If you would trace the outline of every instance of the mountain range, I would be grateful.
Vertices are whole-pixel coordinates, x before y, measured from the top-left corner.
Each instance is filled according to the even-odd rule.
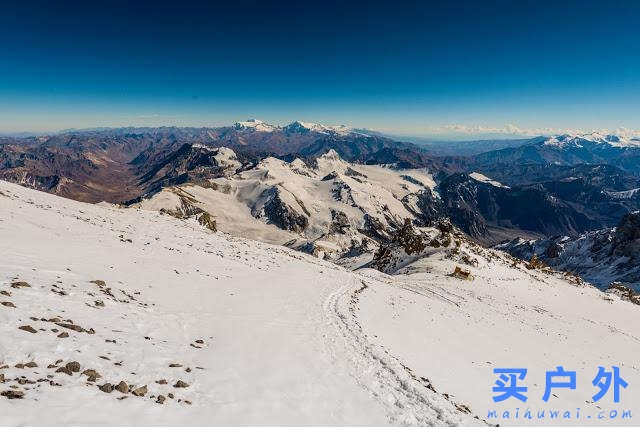
[[[514,141],[514,145],[473,155],[439,155],[431,149],[365,130],[297,121],[281,127],[252,119],[229,126],[214,128],[128,128],[77,130],[46,136],[0,138],[0,179],[85,202],[104,202],[158,210],[185,218],[196,216],[204,225],[306,251],[355,265],[371,261],[372,256],[408,219],[418,227],[429,227],[446,218],[473,239],[487,246],[518,238],[529,240],[568,236],[575,238],[585,233],[615,227],[624,215],[640,209],[640,140],[612,135],[590,134],[543,137]]]

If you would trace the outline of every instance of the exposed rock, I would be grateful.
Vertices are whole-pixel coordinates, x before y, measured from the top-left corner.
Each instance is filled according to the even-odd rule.
[[[56,336],[59,338],[65,338],[69,337],[69,334],[67,332],[63,332]]]
[[[635,304],[640,305],[640,292],[636,292],[619,282],[612,282],[607,288],[606,293],[612,293],[616,294],[622,298],[622,299],[627,300]]]
[[[29,325],[24,325],[17,328],[31,333],[37,333],[37,332],[34,328]]]
[[[24,392],[16,390],[5,390],[7,391],[0,392],[0,395],[5,397],[8,399],[22,399],[24,396]]]
[[[177,363],[172,363],[168,365],[170,366],[168,367],[181,367],[184,365]]]
[[[85,330],[81,327],[72,323],[70,323],[56,322],[55,324],[59,326],[79,332],[84,332]]]
[[[94,382],[97,378],[101,378],[102,377],[96,370],[92,369],[87,369],[83,371],[81,375],[85,375],[88,377],[88,381]]]
[[[200,339],[195,340],[195,342],[199,344],[204,344],[204,340]]]
[[[160,379],[162,380],[157,380],[156,383],[161,385],[165,385],[167,384],[167,380],[165,379]]]
[[[473,276],[472,276],[470,271],[466,270],[464,270],[458,266],[456,266],[453,273],[451,273],[451,276],[454,277],[464,280],[473,280]]]
[[[300,201],[296,200],[297,204],[304,213],[299,213],[297,208],[289,205],[283,199],[283,194],[284,190],[279,187],[273,187],[266,190],[261,197],[268,199],[262,208],[263,213],[255,213],[256,216],[264,215],[269,221],[282,229],[297,232],[301,232],[305,230],[308,225],[308,213]],[[291,198],[296,198],[290,194]]]
[[[59,367],[55,372],[65,373],[66,374],[70,376],[74,373],[68,368],[66,367]]]
[[[30,368],[33,368],[38,367],[37,363],[33,361],[31,361],[27,363],[23,366]]]
[[[19,289],[17,288],[31,287],[27,282],[21,281],[16,281],[11,284],[11,287],[14,288]]]
[[[540,269],[545,267],[545,264],[536,256],[538,255],[534,255],[526,266],[526,268],[531,270],[536,269]]]
[[[217,226],[216,222],[211,216],[208,212],[203,211],[197,218],[199,224],[207,228],[212,231],[217,231]]]
[[[67,369],[68,369],[73,372],[79,372],[81,367],[80,363],[76,361],[71,361],[73,362],[69,362],[65,365]]]
[[[551,258],[551,259],[559,257],[562,251],[562,247],[556,242],[554,241],[550,243],[550,244],[545,251],[545,258]]]
[[[132,394],[138,397],[144,396],[147,392],[147,386],[145,385],[140,387],[139,387],[132,390]]]
[[[185,388],[189,387],[189,384],[181,380],[178,380],[174,385],[175,388]]]
[[[99,387],[100,390],[106,393],[111,393],[113,390],[113,388],[112,384],[108,383],[106,383],[100,386]]]
[[[11,295],[11,293],[7,291],[3,290],[1,290],[0,293],[1,295],[8,296],[10,297]]]
[[[621,219],[616,228],[613,238],[611,253],[617,255],[627,256],[634,259],[640,258],[640,210],[626,215]]]
[[[156,403],[163,404],[166,399],[165,396],[161,395],[160,394],[157,398]]]
[[[7,307],[16,308],[16,307],[12,302],[8,301],[2,301],[4,302],[0,302],[1,305],[2,303],[2,305]]]
[[[120,381],[118,385],[114,388],[118,391],[122,393],[128,393],[129,391],[129,386],[124,381]]]

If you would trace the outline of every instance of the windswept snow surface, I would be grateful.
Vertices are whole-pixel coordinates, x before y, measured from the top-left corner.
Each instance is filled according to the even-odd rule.
[[[24,391],[24,399],[0,399],[1,426],[172,425],[206,426],[215,425],[486,425],[487,410],[525,408],[582,409],[582,415],[598,415],[597,408],[638,410],[640,396],[638,364],[640,307],[548,271],[528,270],[500,252],[463,246],[478,258],[477,267],[467,267],[476,279],[469,281],[448,276],[456,264],[439,250],[405,265],[393,277],[368,268],[355,273],[288,249],[208,231],[192,220],[181,220],[151,211],[115,208],[79,203],[0,181],[0,291],[0,301],[11,302],[15,307],[0,306],[0,367],[5,380],[0,389]],[[495,379],[492,368],[528,367],[529,401],[494,404],[491,398]],[[594,392],[591,382],[598,366],[619,366],[629,388],[621,390],[621,404],[611,404],[611,392],[597,404],[589,403]],[[578,371],[578,390],[554,389],[555,396],[546,406],[541,400],[544,372],[558,365]],[[95,385],[121,382],[149,388],[145,396],[100,391]],[[47,365],[63,366],[70,361],[80,362],[81,370],[94,369],[103,376],[92,383],[78,373],[69,376]],[[77,332],[47,320],[58,317],[95,333]],[[520,420],[487,420],[492,424],[523,425]],[[634,419],[618,419],[607,424],[633,425]],[[19,378],[52,380],[20,385]],[[176,394],[161,404],[155,403],[158,395]],[[178,379],[190,385],[186,388],[173,388]],[[38,367],[15,368],[32,360]],[[17,281],[27,282],[31,287],[11,287]],[[36,333],[20,330],[19,326],[32,326]],[[56,338],[61,331],[69,332],[69,338]],[[580,420],[571,419],[572,425],[587,425]]]

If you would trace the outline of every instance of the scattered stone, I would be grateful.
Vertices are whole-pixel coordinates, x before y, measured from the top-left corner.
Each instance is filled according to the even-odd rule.
[[[128,385],[123,381],[119,381],[121,382],[114,388],[117,390],[122,393],[128,393],[129,389]]]
[[[96,300],[94,303],[95,303],[95,306],[100,307],[104,307],[105,305],[103,301]]]
[[[4,383],[5,379],[5,378],[4,374],[0,374],[0,383]]]
[[[27,287],[31,287],[27,282],[21,281],[16,281],[11,284],[11,287],[16,289],[21,288]]]
[[[79,372],[81,367],[80,363],[76,361],[71,361],[73,362],[69,362],[66,364],[66,368],[73,372]]]
[[[112,384],[108,383],[106,383],[100,386],[99,387],[100,390],[106,393],[111,393],[113,390],[113,388]]]
[[[165,396],[161,395],[160,394],[157,398],[156,403],[161,404],[163,404],[166,399]]]
[[[90,382],[95,382],[97,379],[102,377],[98,372],[93,369],[87,369],[83,371],[81,375],[85,375],[89,378],[87,380]]]
[[[59,338],[65,338],[69,337],[69,334],[67,332],[63,332],[56,336]]]
[[[0,293],[1,295],[8,296],[10,297],[11,295],[11,293],[7,291],[3,290],[1,290]]]
[[[33,368],[38,367],[37,363],[33,361],[27,363],[23,366],[30,368]]]
[[[145,384],[144,386],[136,388],[137,389],[132,390],[132,394],[138,397],[144,396],[147,392],[147,387]]]
[[[24,369],[25,365],[22,363],[16,363],[18,364],[14,365],[15,368],[20,369]]]
[[[172,399],[174,399],[174,394],[172,393],[168,393],[168,397]]]
[[[185,369],[186,370],[184,371],[188,373],[192,371],[190,367],[188,367]]]
[[[165,385],[167,384],[167,380],[165,379],[160,379],[162,380],[157,380],[156,383],[161,385]]]
[[[192,403],[192,402],[188,400],[184,400],[184,404],[185,402],[186,404],[191,405]]]
[[[184,365],[176,363],[172,363],[168,365],[170,366],[168,367],[181,367]]]
[[[31,333],[37,333],[37,332],[34,328],[29,325],[24,325],[17,328]]]
[[[123,396],[116,398],[119,400],[123,400],[127,398],[129,396]]]
[[[49,369],[56,368],[57,366],[53,364],[50,364],[46,367]]]
[[[96,286],[102,287],[106,286],[106,283],[102,280],[94,280],[89,282],[98,285]]]
[[[471,275],[470,271],[466,270],[464,270],[458,266],[456,266],[453,273],[450,274],[450,276],[458,278],[464,280],[473,280],[473,276]]]
[[[106,356],[104,356],[100,355],[99,357],[105,360],[109,360],[111,359]]]
[[[24,395],[24,392],[15,390],[8,390],[0,393],[0,395],[5,397],[8,399],[22,399]]]
[[[9,301],[2,301],[4,302],[0,302],[0,304],[1,304],[6,307],[16,308],[15,304]]]
[[[55,372],[65,373],[66,374],[70,376],[73,374],[71,370],[66,367],[59,367]]]
[[[545,267],[545,264],[536,256],[538,255],[533,255],[533,256],[529,262],[529,263],[525,265],[527,269],[533,270],[534,269],[541,269]]]
[[[59,326],[79,332],[84,332],[84,329],[78,325],[72,324],[73,323],[68,323],[56,322],[55,324]]]
[[[204,341],[201,339],[199,339],[194,341],[198,344],[204,344]]]
[[[189,387],[189,384],[181,380],[178,380],[174,385],[175,388],[185,388]]]

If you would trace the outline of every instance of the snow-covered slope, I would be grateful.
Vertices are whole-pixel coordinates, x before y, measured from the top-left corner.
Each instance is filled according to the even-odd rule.
[[[530,405],[539,407],[543,372],[558,365],[579,371],[578,390],[557,390],[549,406],[597,414],[600,408],[637,408],[640,378],[637,363],[640,341],[634,329],[640,319],[638,306],[546,269],[530,269],[501,253],[477,247],[454,231],[423,229],[436,243],[390,275],[369,268],[353,272],[295,251],[209,231],[192,220],[181,220],[151,211],[123,209],[79,203],[0,181],[0,302],[0,331],[0,411],[3,426],[163,425],[484,425],[489,410],[523,407],[517,403],[492,403],[493,367],[528,367]],[[621,391],[621,404],[591,403],[591,379],[598,365],[608,366],[621,365],[621,374],[631,386]],[[120,384],[134,385],[107,393],[105,383]],[[489,419],[490,424],[521,425],[513,420]],[[394,246],[389,248],[397,259],[405,259]],[[471,273],[451,275],[456,266]]]

